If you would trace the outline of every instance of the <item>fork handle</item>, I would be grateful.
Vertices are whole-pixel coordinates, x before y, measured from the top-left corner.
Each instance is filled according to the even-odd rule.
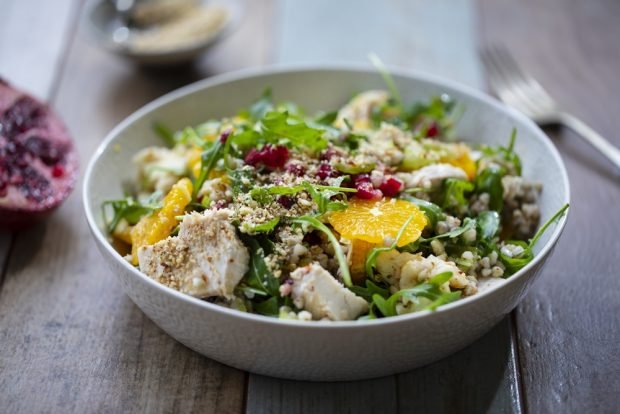
[[[592,146],[596,149],[609,160],[620,170],[620,150],[604,138],[593,129],[576,117],[567,113],[560,114],[560,119],[563,125],[567,126],[578,134]]]

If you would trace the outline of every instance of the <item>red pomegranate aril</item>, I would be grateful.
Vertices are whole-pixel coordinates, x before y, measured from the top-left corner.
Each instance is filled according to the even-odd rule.
[[[354,176],[353,175],[353,180],[356,185],[358,184],[365,183],[371,183],[371,180],[369,174],[364,173],[362,174],[358,174]]]
[[[57,164],[52,167],[52,176],[55,178],[59,178],[63,176],[65,171],[63,166],[59,164]]]
[[[288,209],[289,209],[295,204],[294,199],[288,196],[279,196],[277,200],[278,203],[284,207]]]
[[[357,192],[355,194],[358,198],[368,200],[380,200],[383,196],[382,191],[374,188],[370,182],[361,182],[356,185]]]
[[[286,171],[297,176],[303,176],[305,173],[305,167],[299,163],[289,163],[286,167]]]
[[[227,141],[232,132],[231,128],[221,133],[219,140],[222,144],[225,144]]]
[[[427,129],[426,134],[426,135],[428,138],[432,138],[437,136],[439,132],[438,124],[436,122],[432,122]]]
[[[401,190],[403,186],[402,182],[393,177],[389,177],[381,184],[379,188],[385,196],[389,197],[393,197],[397,195]]]
[[[325,163],[321,163],[318,167],[316,174],[319,179],[324,180],[328,178],[328,177],[332,177],[334,176],[334,172],[332,168],[329,164]]]
[[[262,165],[267,168],[272,169],[279,169],[284,167],[289,157],[289,152],[287,147],[283,146],[275,146],[268,144],[260,149],[253,149],[246,155],[245,160],[246,164],[254,166]]]

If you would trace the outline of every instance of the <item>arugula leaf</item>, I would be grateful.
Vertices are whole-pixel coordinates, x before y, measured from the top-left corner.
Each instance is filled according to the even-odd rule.
[[[277,317],[279,314],[280,305],[278,297],[274,296],[270,298],[261,302],[253,303],[253,310],[260,314],[267,316]]]
[[[216,139],[210,147],[201,154],[201,167],[200,172],[194,183],[192,199],[195,199],[202,186],[215,166],[218,160],[223,156],[224,152],[223,150],[225,146],[220,139]]]
[[[251,198],[261,204],[267,204],[274,200],[268,188],[264,187],[256,187],[249,191]]]
[[[244,286],[251,288],[253,292],[262,296],[279,296],[279,281],[268,269],[265,262],[265,252],[255,237],[241,236],[242,240],[248,249],[250,256],[249,268],[243,279]]]
[[[253,130],[249,129],[242,131],[238,132],[228,139],[227,143],[230,142],[230,145],[234,145],[239,151],[244,152],[259,145],[262,138],[260,134]]]
[[[490,241],[498,234],[500,226],[500,217],[498,211],[484,211],[479,214],[476,220],[477,233],[480,239],[484,241]]]
[[[520,176],[522,172],[522,166],[520,158],[514,151],[514,146],[516,139],[517,131],[515,127],[512,130],[510,139],[507,147],[501,146],[492,147],[484,146],[482,149],[482,157],[477,163],[483,162],[486,160],[490,163],[494,163],[499,165],[512,174]]]
[[[346,287],[350,287],[353,286],[348,265],[347,260],[340,244],[330,229],[316,218],[307,215],[292,219],[292,223],[304,224],[308,224],[318,230],[322,231],[328,238],[334,249],[336,257],[338,261],[340,270],[340,274]]]
[[[253,226],[243,226],[243,231],[248,234],[269,233],[274,230],[277,225],[278,225],[281,218],[277,217],[267,222]]]
[[[385,298],[389,297],[390,293],[388,287],[381,287],[371,280],[367,278],[365,282],[365,287],[357,286],[356,285],[349,287],[352,292],[370,302],[372,301],[372,296],[377,294]]]
[[[162,123],[158,122],[154,122],[152,126],[154,130],[161,139],[165,142],[167,146],[172,147],[177,143],[174,136],[174,132],[167,127],[167,126]]]
[[[312,121],[318,124],[326,126],[330,126],[333,124],[337,117],[338,113],[338,111],[330,111],[332,112],[327,112],[319,114],[319,115]]]
[[[141,203],[132,197],[127,197],[123,199],[105,201],[102,205],[102,214],[108,232],[111,233],[115,230],[119,222],[124,219],[131,225],[135,224],[144,216],[148,215],[161,208],[160,200],[161,196],[161,192],[156,192],[143,203]],[[108,219],[106,212],[108,205],[112,208],[113,215],[111,219]]]
[[[445,209],[450,209],[458,212],[468,207],[468,199],[466,194],[474,190],[474,184],[468,181],[454,178],[449,178],[444,180],[442,188],[442,207]]]
[[[194,128],[190,127],[185,127],[179,134],[175,139],[178,143],[185,144],[192,144],[199,147],[203,147],[204,141]]]
[[[384,81],[390,92],[391,97],[396,101],[398,108],[403,108],[402,100],[400,94],[390,73],[384,64],[381,60],[376,54],[373,53],[369,55],[369,58],[373,64],[377,69],[383,78]]]
[[[260,98],[253,103],[249,108],[248,114],[251,119],[255,121],[258,121],[264,117],[266,113],[272,110],[274,106],[273,103],[272,92],[271,88],[266,88],[263,92]]]
[[[419,239],[400,248],[401,251],[405,251],[414,253],[419,250],[421,245],[426,245],[433,240],[438,239],[454,239],[460,236],[468,230],[476,228],[476,220],[468,217],[466,217],[463,222],[463,225],[452,230],[448,232],[433,236],[428,238],[420,237]],[[469,247],[466,249],[470,249]]]
[[[323,136],[324,130],[310,127],[304,122],[293,117],[289,116],[288,112],[268,112],[261,120],[262,131],[265,137],[271,142],[277,143],[280,139],[284,138],[295,147],[305,148],[314,153],[321,151],[327,147],[328,141]]]
[[[346,209],[347,205],[344,201],[331,201],[331,198],[344,192],[354,192],[357,190],[335,186],[328,186],[314,185],[308,182],[303,182],[302,185],[305,190],[309,193],[315,203],[317,204],[319,215],[322,215],[328,212],[337,211]],[[342,182],[343,177],[341,177],[338,184]]]
[[[434,229],[438,221],[445,219],[446,215],[439,206],[431,202],[411,196],[406,195],[400,198],[402,198],[415,204],[424,212],[428,219],[428,223],[427,228]]]
[[[372,279],[374,276],[374,268],[375,268],[377,259],[380,253],[386,252],[392,250],[396,248],[406,229],[415,216],[415,214],[411,214],[401,227],[398,232],[394,241],[390,246],[384,247],[376,247],[371,250],[366,259],[365,264],[365,268],[367,276]]]
[[[396,305],[401,298],[407,299],[415,304],[419,304],[419,298],[426,298],[432,302],[421,309],[435,310],[439,306],[451,302],[461,297],[461,291],[451,292],[444,292],[440,290],[441,285],[449,281],[452,276],[452,272],[448,271],[437,275],[433,277],[426,282],[409,289],[401,290],[395,293],[387,299],[375,293],[372,298],[374,303],[384,317],[395,316],[397,315]]]
[[[500,250],[500,259],[505,266],[508,275],[512,275],[533,260],[534,257],[533,248],[540,238],[551,224],[557,221],[565,214],[569,207],[568,203],[563,206],[546,222],[538,230],[532,239],[530,239],[528,243],[520,240],[515,240],[507,241],[504,243],[521,246],[524,249],[522,253],[516,256],[511,257],[505,254]]]
[[[253,172],[251,169],[243,168],[237,168],[235,169],[227,169],[227,173],[231,181],[231,186],[232,192],[235,197],[241,194],[247,193],[251,190],[254,181],[253,176]]]
[[[474,182],[476,193],[488,193],[490,197],[489,208],[496,211],[501,212],[503,205],[503,191],[502,178],[505,174],[505,170],[503,168],[499,168],[495,166],[489,166],[483,170],[475,177]]]
[[[334,166],[336,170],[337,170],[345,174],[353,175],[362,173],[366,173],[370,172],[375,168],[376,164],[374,163],[355,165],[340,163],[336,163]]]

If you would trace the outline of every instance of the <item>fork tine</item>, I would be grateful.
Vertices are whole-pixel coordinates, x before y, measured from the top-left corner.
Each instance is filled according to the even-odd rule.
[[[515,78],[515,82],[518,80],[523,88],[527,88],[522,93],[533,103],[540,107],[545,106],[554,106],[555,104],[553,100],[540,84],[530,75],[523,71],[509,51],[504,47],[495,47],[495,53],[500,64]]]
[[[488,72],[489,80],[497,95],[509,105],[521,111],[530,113],[536,110],[531,103],[529,99],[521,93],[521,87],[517,84],[522,82],[517,79],[511,69],[507,68],[496,51],[498,48],[487,48],[481,52],[484,65]]]

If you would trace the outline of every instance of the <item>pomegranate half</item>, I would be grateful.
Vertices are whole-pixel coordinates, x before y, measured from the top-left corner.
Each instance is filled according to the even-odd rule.
[[[73,189],[78,173],[78,156],[72,140],[60,119],[48,106],[31,96],[12,87],[0,78],[0,230],[17,230],[45,217],[65,200]]]

